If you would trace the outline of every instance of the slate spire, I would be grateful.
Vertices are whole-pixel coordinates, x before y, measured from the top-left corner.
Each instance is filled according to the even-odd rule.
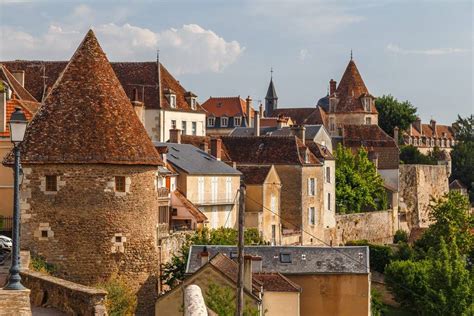
[[[267,92],[265,99],[265,116],[267,117],[271,117],[272,113],[275,109],[277,109],[278,98],[275,87],[273,81],[273,69],[271,69],[271,79],[268,87]]]

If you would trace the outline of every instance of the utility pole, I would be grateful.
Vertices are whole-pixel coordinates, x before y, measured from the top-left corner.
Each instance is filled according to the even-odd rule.
[[[236,316],[243,316],[244,298],[244,292],[243,294],[244,286],[243,282],[244,272],[244,228],[245,206],[245,199],[246,189],[245,184],[241,181],[239,192],[239,202],[238,225],[238,269],[237,292],[237,311]]]

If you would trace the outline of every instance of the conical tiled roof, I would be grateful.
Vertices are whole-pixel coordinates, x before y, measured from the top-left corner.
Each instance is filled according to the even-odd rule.
[[[22,163],[87,163],[141,165],[160,165],[162,162],[143,126],[137,117],[132,106],[96,38],[92,30],[90,30],[57,80],[41,108],[28,127],[24,140],[21,145]]]
[[[276,90],[274,86],[273,80],[271,79],[267,92],[266,97],[264,98],[269,99],[276,99],[278,98],[276,92]]]

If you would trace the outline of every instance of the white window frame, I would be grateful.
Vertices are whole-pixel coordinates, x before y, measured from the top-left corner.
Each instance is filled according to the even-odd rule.
[[[197,122],[193,121],[191,125],[192,129],[191,131],[192,133],[190,134],[194,135],[197,135]]]
[[[315,225],[316,223],[316,219],[315,208],[314,206],[310,206],[309,208],[308,206],[308,221],[309,225]]]
[[[203,203],[204,201],[204,193],[205,195],[204,187],[205,189],[204,182],[204,177],[198,177],[198,203]]]
[[[220,119],[221,127],[227,127],[228,125],[228,117],[221,117]],[[225,125],[224,123],[225,121]]]
[[[176,190],[176,177],[170,177],[170,192],[172,192]]]
[[[434,147],[435,146],[435,142],[433,138],[431,138],[431,147]]]
[[[169,99],[170,107],[172,108],[176,108],[176,95],[174,94],[170,94]]]
[[[316,194],[316,178],[308,178],[308,196],[315,196]]]
[[[192,97],[190,100],[190,105],[192,110],[195,110],[196,108],[196,98]]]
[[[234,122],[234,127],[241,126],[242,122],[242,118],[240,117],[235,117],[233,118]]]
[[[412,145],[413,141],[412,142],[412,137],[409,137],[408,141],[409,139],[409,145]]]
[[[215,117],[208,117],[207,119],[207,123],[208,127],[214,127],[215,125]]]
[[[180,134],[185,135],[187,134],[187,123],[186,121],[182,121],[181,124],[182,133]]]
[[[372,119],[369,115],[368,117],[365,117],[365,125],[372,125]]]
[[[216,177],[211,177],[211,200],[213,203],[217,201],[218,189],[218,178]]]
[[[414,138],[413,142],[414,146],[418,146],[418,139],[416,138]]]
[[[232,178],[230,177],[226,177],[226,200],[227,202],[231,202],[232,200]]]
[[[171,127],[172,129],[176,129],[178,127],[176,125],[177,121],[175,120],[171,120]]]

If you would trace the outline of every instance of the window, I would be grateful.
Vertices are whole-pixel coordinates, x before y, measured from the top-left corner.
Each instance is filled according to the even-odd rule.
[[[46,230],[41,230],[41,237],[43,238],[47,238],[48,236],[48,231]]]
[[[182,135],[186,135],[187,133],[187,125],[186,121],[182,121],[181,124]]]
[[[366,97],[362,99],[363,105],[366,112],[370,112],[371,110],[371,101],[369,97]]]
[[[169,99],[171,108],[176,108],[176,95],[172,94],[170,94]]]
[[[204,177],[198,177],[198,201],[199,203],[203,203],[204,201]]]
[[[449,138],[446,142],[446,146],[449,147],[450,147],[450,142]]]
[[[178,216],[178,212],[177,208],[172,208],[172,216]]]
[[[159,209],[159,223],[163,224],[164,222],[165,224],[169,223],[169,207],[167,206],[160,206]]]
[[[335,131],[335,120],[332,116],[330,119],[329,117],[329,121],[330,131]]]
[[[207,122],[207,124],[209,127],[213,127],[215,124],[215,118],[213,117],[208,117]]]
[[[241,126],[241,117],[234,117],[234,126]]]
[[[277,212],[276,199],[275,195],[272,192],[270,202],[270,209],[273,214],[275,214]]]
[[[414,146],[418,146],[418,140],[415,138],[413,142],[414,142]]]
[[[315,225],[315,207],[309,207],[308,212],[308,220],[310,225]]]
[[[158,176],[157,179],[157,189],[165,187],[165,178],[160,176]]]
[[[228,118],[226,117],[221,117],[221,127],[227,127],[228,123]]]
[[[196,109],[196,98],[191,98],[190,102],[191,106],[191,109],[194,110]]]
[[[438,146],[440,146],[440,141],[438,138],[436,141],[436,146],[440,147]]]
[[[196,135],[197,133],[197,124],[196,122],[192,122],[192,135]]]
[[[118,192],[124,192],[126,191],[125,178],[124,176],[115,176],[115,191]]]
[[[443,138],[441,141],[441,147],[445,147],[445,141]]]
[[[435,141],[434,143],[434,139],[431,139],[431,147],[434,147]]]
[[[218,178],[216,177],[212,177],[211,180],[211,200],[212,202],[216,202],[217,201],[218,189]]]
[[[283,263],[290,263],[292,262],[291,258],[291,254],[289,253],[280,253],[280,262]]]
[[[412,145],[412,139],[413,138],[409,137],[409,145]]]
[[[367,125],[371,125],[372,124],[371,117],[366,117],[365,120],[365,124]]]
[[[326,181],[327,183],[331,183],[331,169],[328,165],[328,167],[326,167]]]
[[[316,193],[316,179],[314,178],[309,178],[308,181],[308,195],[310,196],[314,196]]]
[[[331,193],[329,193],[327,194],[327,198],[328,204],[327,202],[328,208],[328,210],[331,210]]]
[[[176,120],[171,120],[171,125],[172,129],[176,129]]]
[[[232,201],[232,178],[230,177],[226,177],[226,200],[228,201]]]
[[[115,242],[118,243],[122,243],[122,236],[115,236]]]
[[[170,188],[169,188],[172,193],[175,189],[176,191],[176,177],[170,177]]]
[[[276,236],[276,225],[273,224],[271,225],[272,229],[271,238],[272,238],[272,242],[273,246],[275,244]]]
[[[55,192],[57,191],[57,176],[55,175],[46,175],[46,191]]]

